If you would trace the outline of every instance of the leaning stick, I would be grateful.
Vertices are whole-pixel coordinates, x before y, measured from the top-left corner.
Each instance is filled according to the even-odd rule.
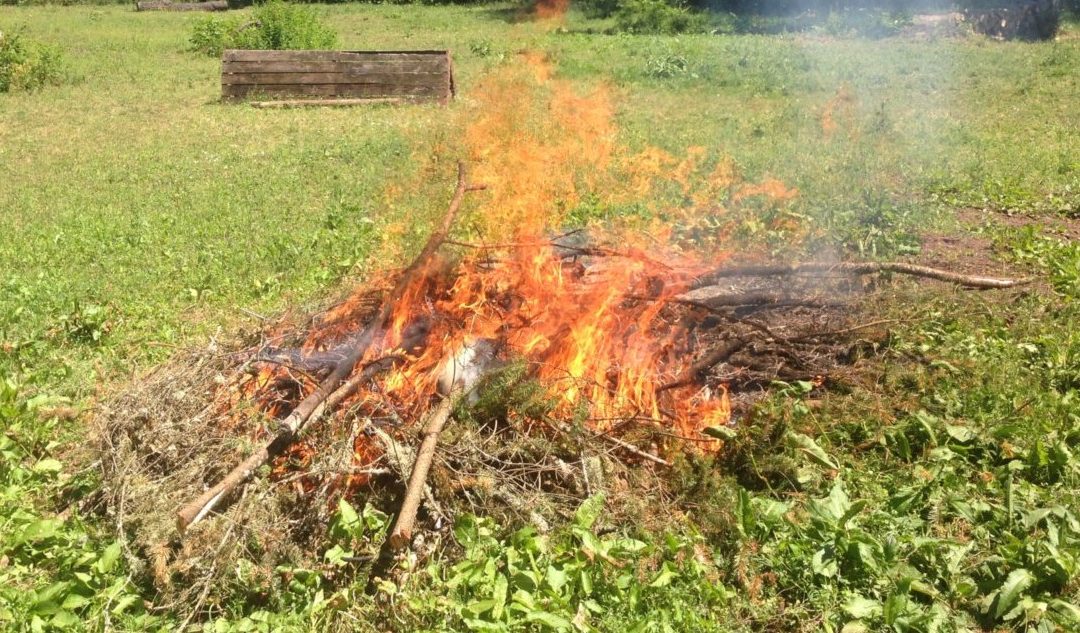
[[[200,521],[230,492],[239,486],[260,467],[285,450],[295,439],[301,427],[285,425],[270,442],[253,453],[236,467],[217,484],[177,512],[177,527],[181,533],[188,527]],[[333,393],[322,402],[308,419],[317,419],[326,411],[336,406],[357,386],[392,366],[399,358],[386,356],[369,364],[343,387]]]
[[[844,263],[808,262],[807,263],[786,265],[755,265],[717,269],[695,279],[691,288],[699,288],[715,284],[720,279],[734,277],[757,276],[780,276],[826,274],[832,273],[861,275],[888,272],[903,274],[933,279],[973,288],[992,289],[1007,288],[1030,283],[1030,279],[1011,279],[966,275],[941,269],[901,262],[848,262]]]
[[[400,550],[411,543],[416,516],[423,497],[427,478],[441,432],[458,402],[466,392],[462,387],[456,387],[440,401],[428,416],[422,432],[422,438],[406,488],[405,496],[393,527],[388,538],[388,543],[391,550]]]
[[[305,397],[281,424],[279,432],[269,444],[254,453],[237,466],[223,479],[177,512],[177,525],[180,532],[203,518],[230,492],[250,477],[254,471],[291,443],[309,419],[327,410],[327,401],[354,370],[358,363],[363,359],[377,334],[381,332],[397,304],[427,272],[436,251],[446,238],[453,223],[466,192],[483,188],[483,186],[467,184],[464,165],[459,162],[456,190],[442,224],[429,238],[423,249],[401,276],[383,303],[377,316],[368,323],[357,338],[353,349],[318,386],[315,391]]]

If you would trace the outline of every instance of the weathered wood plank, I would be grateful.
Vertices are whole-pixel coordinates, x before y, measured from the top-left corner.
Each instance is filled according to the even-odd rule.
[[[446,51],[321,51],[299,50],[248,50],[230,49],[223,52],[223,61],[375,61],[386,60],[409,61],[420,61],[441,57],[446,58]]]
[[[322,73],[264,73],[222,74],[223,85],[235,85],[340,84],[344,85],[365,84],[446,87],[446,73],[405,74],[389,73],[342,73],[324,72]]]
[[[373,98],[338,98],[322,99],[316,98],[285,100],[259,101],[249,102],[252,107],[263,109],[281,109],[328,106],[333,107],[379,105],[395,105],[428,101],[432,100],[428,98],[402,97]]]
[[[435,57],[433,59],[419,60],[331,61],[224,61],[223,66],[223,73],[284,73],[299,72],[304,73],[327,72],[384,72],[407,73],[434,73],[445,74],[449,68],[446,58]]]
[[[288,96],[312,98],[320,97],[339,98],[412,98],[430,100],[449,100],[455,93],[449,51],[263,51],[229,50],[223,54],[222,75],[222,94],[224,98],[239,98],[260,95],[275,97]]]
[[[227,85],[222,85],[222,94],[226,97],[242,97],[260,95],[276,96],[274,95],[340,97],[391,97],[406,96],[427,97],[441,99],[446,97],[445,89],[432,86],[407,86],[376,84],[324,84],[302,85]]]
[[[213,0],[205,2],[172,2],[168,0],[149,0],[136,2],[136,11],[224,11],[230,9],[227,0]]]

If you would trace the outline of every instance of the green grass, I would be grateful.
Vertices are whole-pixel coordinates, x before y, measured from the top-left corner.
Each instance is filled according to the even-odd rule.
[[[320,7],[345,49],[451,48],[461,94],[450,110],[432,107],[265,111],[218,103],[220,62],[187,51],[194,16],[134,13],[128,6],[0,8],[0,31],[25,24],[27,36],[63,51],[68,81],[36,93],[0,94],[0,374],[7,382],[0,395],[0,627],[68,626],[74,616],[135,630],[172,621],[170,614],[138,615],[154,597],[128,578],[107,519],[53,516],[96,486],[77,447],[84,430],[41,413],[58,402],[92,407],[97,389],[109,390],[173,352],[254,323],[250,312],[269,314],[317,303],[414,249],[447,196],[452,156],[445,156],[435,181],[421,172],[438,145],[460,152],[458,113],[468,108],[471,87],[522,48],[547,51],[560,75],[585,87],[605,83],[614,87],[622,142],[635,150],[654,145],[681,157],[690,146],[705,146],[708,164],[730,156],[749,182],[772,176],[800,190],[791,212],[813,231],[806,249],[883,256],[906,252],[921,229],[958,230],[953,210],[965,206],[1051,218],[1080,215],[1080,39],[1074,25],[1055,43],[1026,44],[965,40],[908,41],[766,36],[607,36],[587,32],[594,25],[573,14],[564,29],[508,20],[499,8],[338,5]],[[714,520],[671,536],[637,533],[649,554],[618,550],[648,577],[627,579],[593,559],[596,537],[572,528],[544,543],[495,529],[463,555],[483,562],[532,555],[558,571],[532,583],[554,618],[572,619],[589,599],[603,609],[588,620],[603,630],[625,629],[655,613],[655,630],[840,628],[854,619],[873,630],[962,630],[967,627],[1069,626],[1078,594],[1076,500],[1080,356],[1077,304],[1080,260],[1074,244],[1041,234],[989,228],[1000,256],[1050,279],[1056,292],[1001,306],[988,297],[947,294],[889,308],[905,318],[882,384],[830,397],[824,411],[801,408],[799,388],[786,389],[758,413],[760,427],[778,429],[775,437],[749,437],[711,468],[686,465],[686,488],[709,490]],[[460,627],[467,620],[527,618],[523,611],[477,611],[495,589],[526,581],[509,574],[478,575],[442,560],[393,604],[402,627]],[[229,607],[239,629],[260,620],[301,629],[339,617],[317,574],[261,610],[241,602]],[[762,487],[733,467],[759,457],[795,479],[788,487]],[[850,120],[825,139],[820,114],[841,87],[854,96]],[[834,480],[788,440],[790,428],[809,436],[837,467]],[[701,543],[711,553],[705,566],[648,567],[649,556],[676,559]],[[781,254],[792,246],[746,218],[744,235]],[[343,593],[361,619],[377,608],[354,588],[325,588]],[[597,575],[598,596],[558,576],[584,570]],[[640,206],[652,210],[673,200],[662,190]],[[642,600],[630,605],[614,598],[633,586]]]

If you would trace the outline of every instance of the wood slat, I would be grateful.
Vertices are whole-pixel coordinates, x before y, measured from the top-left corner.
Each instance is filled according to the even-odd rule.
[[[223,61],[381,61],[386,60],[395,61],[417,61],[428,60],[439,57],[446,58],[446,51],[305,51],[279,50],[242,50],[230,49],[223,52]]]
[[[447,81],[445,73],[409,74],[381,73],[266,73],[222,74],[222,85],[274,85],[297,84],[340,84],[344,85],[363,84],[446,87]]]
[[[438,73],[445,74],[449,67],[446,57],[435,57],[431,59],[418,60],[333,61],[224,61],[222,69],[223,73],[261,73],[294,72],[306,73],[315,72],[384,72],[407,73]]]
[[[444,88],[429,86],[408,86],[373,84],[327,84],[297,85],[222,85],[222,92],[225,97],[242,97],[258,95],[276,96],[281,95],[303,95],[331,97],[400,97],[409,96],[439,99],[445,98],[448,94]]]
[[[408,97],[370,98],[311,98],[284,100],[256,101],[248,102],[252,107],[263,109],[282,109],[312,107],[328,107],[366,106],[383,104],[394,105],[431,101],[431,98],[419,97]]]
[[[262,51],[230,50],[224,52],[222,68],[222,94],[226,99],[264,95],[272,98],[281,96],[345,98],[406,98],[424,100],[447,100],[453,97],[452,65],[448,51]]]

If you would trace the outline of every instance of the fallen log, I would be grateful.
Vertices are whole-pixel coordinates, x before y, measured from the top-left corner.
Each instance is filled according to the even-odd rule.
[[[692,290],[716,284],[720,279],[737,277],[812,275],[842,274],[861,275],[890,272],[933,279],[948,282],[967,287],[985,289],[1003,289],[1030,283],[1031,279],[1018,279],[996,278],[963,274],[925,266],[900,262],[846,262],[842,263],[822,262],[809,262],[798,264],[779,264],[755,265],[721,268],[697,277],[691,284]]]
[[[303,399],[291,413],[280,424],[280,429],[271,443],[253,454],[236,467],[223,479],[177,512],[177,525],[180,532],[203,518],[225,496],[248,478],[258,468],[291,442],[309,419],[327,410],[327,401],[351,374],[366,355],[377,335],[382,332],[395,307],[424,276],[432,264],[433,256],[446,238],[457,214],[466,192],[484,188],[480,185],[468,185],[464,165],[459,162],[456,190],[442,224],[429,238],[423,249],[401,276],[383,303],[377,316],[367,324],[356,339],[352,350],[319,385],[313,392]],[[357,385],[369,378],[357,377]]]
[[[144,1],[136,2],[136,11],[225,11],[229,9],[229,5],[227,0],[211,0],[204,2],[172,2],[168,0],[148,0]]]

